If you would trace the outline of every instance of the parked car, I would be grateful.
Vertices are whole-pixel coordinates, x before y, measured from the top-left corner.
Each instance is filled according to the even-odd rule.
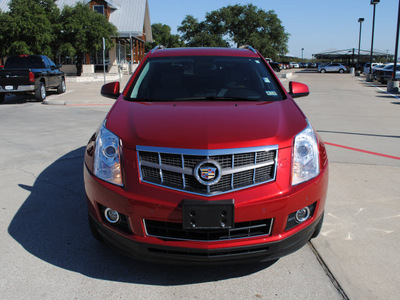
[[[292,67],[290,63],[291,62],[285,62],[287,61],[281,63],[283,64],[285,69],[291,69]]]
[[[393,63],[390,63],[386,64],[377,64],[372,67],[372,78],[375,80],[377,80],[378,75],[380,72],[381,71],[388,67],[389,69],[392,65],[393,67]]]
[[[319,233],[322,226],[328,179],[328,160],[324,144],[293,98],[309,95],[307,85],[296,82],[289,83],[289,91],[285,90],[278,78],[259,52],[248,46],[241,49],[217,48],[194,48],[168,49],[157,47],[149,52],[129,81],[123,92],[119,92],[119,81],[104,85],[101,92],[104,96],[117,99],[104,121],[89,140],[85,153],[84,176],[89,216],[89,223],[93,236],[139,258],[171,263],[229,263],[243,261],[275,260],[300,248]]]
[[[376,72],[376,80],[382,83],[382,84],[386,84],[387,82],[393,78],[393,76],[394,64],[391,64],[380,70]],[[395,78],[398,79],[400,78],[400,65],[397,65],[396,63],[396,71]]]
[[[3,102],[6,94],[34,93],[36,100],[41,101],[45,100],[48,89],[55,89],[59,93],[64,93],[66,90],[65,77],[63,72],[59,70],[61,65],[56,66],[47,56],[39,55],[20,55],[16,56],[9,56],[5,63],[4,69],[0,69],[0,102]]]
[[[322,73],[329,72],[336,72],[343,73],[347,71],[347,68],[343,65],[339,63],[328,63],[330,64],[322,65],[318,66],[318,72]]]
[[[314,62],[310,62],[308,66],[310,68],[317,68],[317,64]]]
[[[270,61],[268,62],[269,64],[275,72],[279,72],[283,69],[283,65],[282,64],[277,62]]]
[[[369,74],[370,70],[370,65],[371,65],[370,63],[366,63],[364,66],[363,71],[364,74]],[[375,68],[373,67],[377,65],[380,63],[372,63],[372,68]]]
[[[299,68],[299,63],[297,62],[290,62],[291,68]]]

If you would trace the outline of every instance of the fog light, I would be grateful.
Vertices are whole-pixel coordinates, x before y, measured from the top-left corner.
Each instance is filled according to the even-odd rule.
[[[106,208],[104,212],[105,217],[107,221],[113,224],[117,223],[120,219],[120,216],[118,212],[109,208]]]
[[[310,214],[310,210],[309,207],[304,207],[304,208],[297,211],[295,215],[295,218],[298,223],[301,223],[305,221],[309,218]]]

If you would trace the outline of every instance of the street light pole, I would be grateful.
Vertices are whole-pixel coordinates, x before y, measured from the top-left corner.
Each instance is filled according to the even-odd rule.
[[[367,76],[367,80],[368,82],[372,82],[373,81],[372,76],[372,70],[373,52],[374,34],[375,20],[375,16],[376,4],[377,4],[381,1],[379,0],[371,0],[370,4],[373,5],[373,16],[372,33],[371,46],[370,63],[369,76]]]
[[[400,18],[400,0],[399,0],[398,17],[397,23],[396,38],[395,52],[394,59],[394,69],[392,81],[396,81],[396,70],[398,55],[398,50],[399,36]]]
[[[358,65],[359,70],[360,68],[360,52],[361,40],[362,24],[363,20],[364,22],[364,18],[359,18],[358,21],[360,23],[359,38],[358,53],[358,61],[357,59]]]
[[[396,78],[397,63],[398,55],[399,32],[400,22],[400,0],[399,0],[398,15],[397,23],[396,38],[395,47],[394,62],[393,71],[392,80],[388,82],[387,89],[388,92],[399,92],[399,82]]]
[[[302,63],[304,66],[303,54],[304,48],[300,49],[302,50]]]

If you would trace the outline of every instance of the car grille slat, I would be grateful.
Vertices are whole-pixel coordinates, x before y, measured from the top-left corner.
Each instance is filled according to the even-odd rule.
[[[162,148],[137,146],[138,158],[141,180],[148,183],[159,185],[164,187],[201,195],[211,196],[250,187],[275,180],[276,172],[276,165],[278,154],[278,146],[270,146],[250,148],[227,149],[217,150],[202,150],[180,149]],[[194,172],[196,166],[206,160],[211,160],[217,162],[221,168],[221,177],[219,181],[214,184],[207,186],[199,182],[196,178]]]

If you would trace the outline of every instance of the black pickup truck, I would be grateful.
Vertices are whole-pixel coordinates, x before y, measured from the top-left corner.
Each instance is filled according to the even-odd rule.
[[[64,73],[60,70],[61,65],[55,65],[47,56],[41,55],[18,55],[14,56],[9,56],[5,63],[4,68],[0,70],[0,103],[4,101],[6,94],[25,93],[34,93],[37,101],[42,101],[46,98],[47,90],[53,88],[57,90],[57,93],[64,93],[66,90],[65,77]]]

